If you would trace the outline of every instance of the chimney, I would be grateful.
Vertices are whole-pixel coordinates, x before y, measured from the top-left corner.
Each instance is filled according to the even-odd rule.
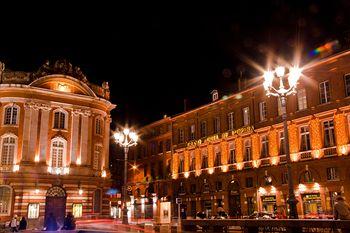
[[[219,99],[219,95],[217,90],[215,89],[211,92],[212,98],[212,102],[214,102],[218,100]]]

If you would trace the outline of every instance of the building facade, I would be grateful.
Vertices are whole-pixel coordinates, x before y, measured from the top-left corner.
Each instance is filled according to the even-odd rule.
[[[222,206],[232,218],[245,216],[257,211],[273,212],[279,209],[287,212],[288,178],[285,153],[283,148],[284,138],[280,101],[274,97],[267,98],[262,83],[218,100],[217,92],[213,92],[213,102],[203,106],[167,119],[171,127],[171,184],[167,189],[167,195],[154,191],[157,197],[168,196],[173,204],[173,214],[177,215],[176,198],[182,198],[181,208],[187,212],[187,216],[193,216],[199,211],[203,211],[209,216],[215,214],[218,206]],[[350,111],[350,51],[344,51],[305,66],[295,94],[287,97],[287,115],[290,147],[292,163],[292,176],[298,201],[297,207],[300,218],[309,218],[330,217],[333,212],[334,195],[342,195],[350,199],[349,167]],[[148,167],[150,161],[162,157],[152,153],[145,153],[143,158],[138,161]],[[155,139],[146,140],[147,152]]]
[[[6,70],[4,63],[0,63],[0,120],[1,124],[0,131],[0,221],[6,221],[14,215],[25,216],[32,226],[41,226],[48,214],[53,213],[61,225],[66,212],[72,212],[77,218],[109,216],[109,200],[105,193],[110,184],[108,167],[109,161],[110,111],[116,106],[109,102],[109,84],[105,82],[100,86],[90,83],[80,69],[63,60],[52,63],[47,62],[35,72],[25,72]]]

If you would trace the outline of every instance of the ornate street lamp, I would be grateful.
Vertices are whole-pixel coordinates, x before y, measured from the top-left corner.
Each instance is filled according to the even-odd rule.
[[[138,135],[134,132],[127,128],[124,128],[122,132],[117,132],[113,135],[116,142],[118,144],[124,149],[124,176],[123,197],[123,216],[122,223],[124,224],[128,224],[127,209],[126,203],[127,197],[126,199],[127,193],[127,187],[126,189],[127,181],[127,160],[128,152],[130,147],[133,146],[137,145]]]
[[[285,72],[286,68],[282,66],[278,66],[274,71],[267,70],[264,74],[264,81],[263,85],[266,92],[267,96],[274,96],[279,97],[281,103],[283,124],[284,128],[284,145],[286,154],[288,177],[288,181],[289,195],[288,199],[289,209],[289,219],[298,219],[297,207],[296,205],[298,201],[295,196],[291,168],[291,164],[289,144],[289,138],[287,125],[286,100],[288,95],[296,93],[296,88],[299,79],[302,74],[302,70],[296,66],[289,68],[289,72],[287,75]],[[279,87],[274,87],[274,80],[275,78],[279,79]],[[284,86],[286,85],[288,81],[288,85]]]

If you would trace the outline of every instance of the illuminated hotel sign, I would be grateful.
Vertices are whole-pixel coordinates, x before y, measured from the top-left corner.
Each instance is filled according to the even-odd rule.
[[[254,126],[247,126],[228,132],[222,133],[221,136],[221,138],[226,138],[230,135],[233,136],[237,134],[238,135],[244,134],[245,133],[249,133],[253,131],[254,130]],[[203,139],[195,140],[197,141],[192,141],[187,143],[187,147],[191,147],[199,145],[203,144],[202,143],[215,141],[219,139],[220,137],[218,134],[216,134],[211,136],[210,136],[202,140]]]

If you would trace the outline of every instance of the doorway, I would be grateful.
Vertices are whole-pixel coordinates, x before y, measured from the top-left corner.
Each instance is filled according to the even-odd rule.
[[[52,213],[56,220],[59,226],[63,226],[64,218],[65,218],[66,206],[66,193],[64,189],[62,187],[58,186],[53,186],[48,190],[46,194],[45,213],[45,222],[51,213]]]
[[[229,216],[233,217],[234,218],[240,218],[241,214],[241,206],[240,193],[239,191],[240,187],[237,181],[231,181],[229,185]]]

